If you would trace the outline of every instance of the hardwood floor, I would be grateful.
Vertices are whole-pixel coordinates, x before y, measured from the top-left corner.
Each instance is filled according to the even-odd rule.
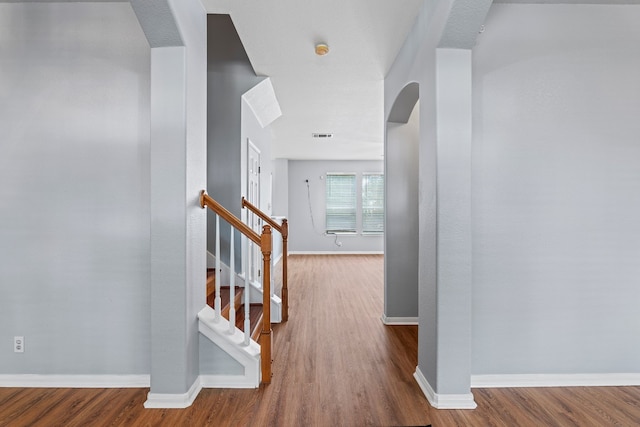
[[[472,411],[435,410],[430,407],[412,376],[417,363],[417,327],[405,326],[388,327],[381,324],[383,265],[381,256],[290,256],[290,322],[274,326],[274,375],[272,384],[249,390],[221,389],[204,389],[190,408],[179,410],[143,409],[148,389],[28,389],[0,388],[0,426],[356,426],[422,426],[430,424],[434,427],[469,426],[640,426],[640,387],[473,389],[478,408]]]

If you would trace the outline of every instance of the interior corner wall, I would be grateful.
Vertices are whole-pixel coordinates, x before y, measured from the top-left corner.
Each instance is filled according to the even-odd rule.
[[[237,217],[241,217],[241,198],[243,194],[242,159],[243,146],[247,142],[242,140],[242,95],[265,78],[256,76],[246,56],[234,28],[227,15],[208,15],[208,38],[210,46],[208,53],[207,104],[207,191],[211,196]],[[222,222],[221,227],[221,261],[228,265],[229,261],[229,226]],[[215,214],[208,212],[207,249],[214,254],[215,242]],[[236,256],[240,256],[241,247],[239,235],[235,242]],[[219,46],[219,49],[212,50],[211,46]],[[234,52],[229,57],[229,49]]]
[[[383,173],[383,161],[368,161],[290,160],[288,169],[289,173],[289,181],[288,185],[289,193],[289,252],[332,253],[345,253],[352,252],[365,253],[369,252],[382,253],[383,249],[383,235],[363,235],[359,233],[352,235],[324,235],[325,229],[325,177],[327,173],[338,172],[355,173],[357,178],[357,188],[358,206],[361,206],[361,196],[360,181],[363,173]],[[309,181],[308,188],[305,180]],[[357,222],[359,228],[360,217]],[[340,247],[335,243],[341,243]]]
[[[23,3],[0,3],[0,128],[4,131],[0,151],[0,343],[0,374],[79,375],[148,375],[150,371],[150,215],[149,208],[150,138],[149,134],[150,64],[149,46],[129,3]],[[25,336],[25,353],[14,353],[11,344],[14,335]]]
[[[418,318],[418,283],[419,247],[418,243],[419,217],[418,205],[419,201],[418,181],[419,171],[418,165],[419,151],[419,102],[414,105],[407,124],[388,122],[385,149],[385,248],[385,284],[384,315],[388,318]]]
[[[497,4],[492,7],[474,53],[473,248],[473,323],[472,374],[561,374],[640,373],[640,318],[638,314],[640,263],[640,112],[640,58],[637,54],[640,37],[640,5],[533,5]]]
[[[240,217],[241,207],[241,197],[243,193],[241,184],[242,138],[242,94],[257,84],[260,80],[250,68],[235,66],[225,67],[221,65],[208,70],[208,120],[207,131],[208,149],[207,153],[208,163],[207,175],[208,185],[208,193],[236,216]],[[209,233],[208,247],[213,247],[212,235]],[[211,57],[208,61],[216,61]]]

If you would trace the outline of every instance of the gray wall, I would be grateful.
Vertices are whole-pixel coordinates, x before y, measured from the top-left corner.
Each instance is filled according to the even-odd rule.
[[[207,189],[209,194],[237,217],[241,217],[242,175],[242,146],[247,144],[242,139],[242,95],[265,78],[256,76],[251,66],[235,29],[228,15],[208,15],[208,76],[207,99],[208,118],[207,129]],[[221,234],[221,258],[224,263],[229,264],[229,227],[222,223]],[[215,246],[215,215],[209,211],[208,218],[207,249],[213,254]],[[240,237],[235,242],[236,254],[239,258],[241,252]]]
[[[339,235],[337,240],[343,244],[336,246],[334,236],[324,236],[325,227],[325,177],[327,173],[336,172],[347,172],[356,173],[358,184],[363,173],[371,172],[378,173],[383,173],[383,161],[298,161],[290,160],[288,168],[289,230],[289,250],[295,252],[383,252],[383,235]],[[361,190],[357,190],[358,206],[361,206]],[[313,226],[309,207],[310,203],[315,226]],[[309,193],[307,189],[306,178],[309,180]],[[360,228],[360,217],[357,224]]]
[[[288,189],[289,161],[288,159],[274,159],[273,164],[273,184],[272,193],[273,215],[288,217],[289,200]]]
[[[474,53],[473,256],[473,374],[640,372],[640,317],[637,310],[640,299],[640,139],[640,58],[638,54],[640,6],[556,5],[494,5]]]
[[[398,123],[388,123],[385,148],[385,183],[386,187],[385,198],[385,286],[384,313],[387,318],[418,318],[418,255],[419,251],[418,240],[419,219],[418,204],[419,200],[418,183],[419,127],[419,104],[414,104],[413,112],[409,112],[408,122],[404,124]]]
[[[218,346],[201,333],[199,339],[200,354],[199,363],[199,371],[201,375],[222,375],[226,376],[235,375],[244,375],[244,367]]]
[[[148,374],[150,345],[149,152],[149,47],[129,3],[0,3],[0,127],[3,131],[0,158],[0,374]],[[25,336],[25,354],[12,353],[13,335]]]

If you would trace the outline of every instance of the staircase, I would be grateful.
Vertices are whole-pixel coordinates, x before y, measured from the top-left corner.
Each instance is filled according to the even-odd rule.
[[[228,322],[232,306],[234,309],[235,317],[234,321],[235,325],[240,331],[244,332],[245,325],[244,310],[245,304],[243,296],[245,287],[235,286],[234,297],[234,302],[230,301],[231,290],[229,286],[221,285],[220,289],[221,305],[221,314]],[[257,341],[259,337],[262,326],[263,316],[262,304],[253,303],[249,305],[251,332],[250,336],[252,340]],[[207,271],[207,305],[214,309],[215,293],[215,269],[209,268]]]
[[[256,232],[202,190],[199,205],[210,210],[215,214],[215,250],[209,254],[216,267],[207,270],[206,304],[198,314],[198,329],[201,334],[200,357],[201,382],[203,387],[242,388],[251,388],[270,383],[272,375],[272,323],[286,321],[288,316],[287,291],[287,250],[288,224],[285,218],[280,225],[242,198],[242,206],[261,218],[265,222],[260,233]],[[282,236],[283,264],[282,298],[275,295],[272,285],[272,228]],[[248,273],[253,267],[250,254],[254,247],[261,253],[259,283],[251,280]],[[228,238],[224,256],[230,264],[223,267],[221,260],[221,220],[230,226],[224,232]],[[242,257],[234,248],[236,237],[240,237]],[[240,259],[242,272],[237,274],[236,257]],[[222,283],[223,272],[229,283]],[[237,280],[245,286],[235,286]]]

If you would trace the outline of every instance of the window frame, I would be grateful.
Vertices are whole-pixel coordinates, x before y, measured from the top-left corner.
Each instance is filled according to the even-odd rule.
[[[327,172],[325,178],[325,234],[357,234],[358,222],[358,201],[357,192],[358,186],[357,173],[345,172]],[[352,205],[346,203],[342,206],[330,206],[331,201],[329,192],[331,191],[330,182],[334,181],[332,177],[336,177],[336,182],[339,177],[348,177],[352,178],[352,183],[351,194],[342,195],[342,202],[346,202],[348,198],[352,198]],[[343,221],[346,225],[347,221],[353,227],[339,227],[340,221]],[[353,212],[334,213],[330,213],[331,210],[342,210]],[[335,205],[339,205],[339,195],[334,196]],[[340,220],[340,216],[346,217]],[[347,217],[352,217],[350,221]]]
[[[383,172],[363,172],[361,178],[361,213],[360,211],[362,235],[377,235],[384,234],[385,218],[385,176]],[[377,197],[369,197],[365,194],[369,185],[367,177],[380,177],[382,182],[379,185],[378,191],[376,193]],[[367,216],[379,215],[379,219],[377,222],[379,227],[378,229],[368,229],[367,223],[376,222],[376,221],[366,221]],[[370,199],[379,205],[371,208],[367,207],[366,204]],[[372,210],[379,212],[367,215],[367,211]]]

